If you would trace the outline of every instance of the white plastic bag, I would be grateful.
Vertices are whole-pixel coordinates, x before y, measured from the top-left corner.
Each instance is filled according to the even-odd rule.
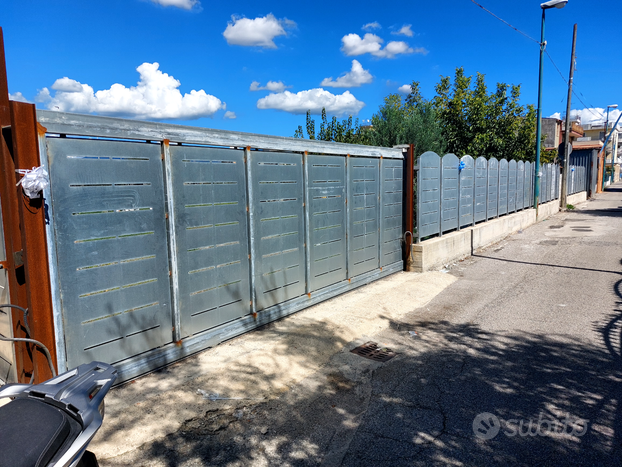
[[[17,169],[16,172],[24,175],[17,184],[18,187],[21,183],[24,192],[29,198],[33,199],[38,198],[40,192],[49,186],[49,179],[47,171],[42,168],[44,167],[33,167],[33,170],[23,169]]]

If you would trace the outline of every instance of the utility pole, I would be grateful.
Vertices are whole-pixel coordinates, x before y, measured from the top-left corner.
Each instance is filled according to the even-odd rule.
[[[571,101],[575,61],[576,38],[577,32],[577,23],[574,24],[571,56],[569,77],[568,86],[567,106],[566,111],[565,130],[563,150],[564,157],[562,177],[562,181],[560,201],[560,206],[562,210],[565,210],[567,205],[567,185],[569,169],[569,146],[570,124]]]

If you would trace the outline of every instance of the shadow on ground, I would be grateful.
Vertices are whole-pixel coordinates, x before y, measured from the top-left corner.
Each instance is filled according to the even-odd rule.
[[[325,461],[330,465],[360,466],[381,465],[472,465],[495,464],[524,465],[619,465],[622,461],[622,363],[619,334],[622,311],[616,310],[607,320],[595,325],[607,343],[600,348],[581,340],[570,341],[567,336],[486,332],[476,325],[416,320],[390,321],[391,329],[381,335],[384,343],[398,351],[398,356],[384,364],[373,363],[344,351],[338,355],[356,371],[346,372],[343,366],[329,364],[324,372],[277,399],[260,403],[207,402],[204,412],[186,422],[181,430],[130,455],[108,460],[101,465],[159,465],[172,467],[198,465],[318,465]],[[473,432],[473,419],[482,412],[492,413],[500,420],[499,433],[491,439],[480,439]],[[415,329],[419,335],[412,338],[408,331]],[[231,368],[244,374],[244,368]],[[555,420],[557,432],[551,432]]]

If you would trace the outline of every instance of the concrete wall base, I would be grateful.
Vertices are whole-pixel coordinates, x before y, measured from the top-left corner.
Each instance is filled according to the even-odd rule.
[[[567,196],[567,204],[575,205],[580,203],[583,202],[587,201],[587,193],[588,192],[585,191],[577,193]]]
[[[408,262],[407,270],[413,272],[423,272],[441,268],[447,264],[470,256],[475,251],[497,242],[508,236],[549,217],[559,212],[559,200],[554,200],[539,206],[537,220],[535,209],[528,209],[494,219],[457,231],[453,232],[412,245],[412,256]],[[567,197],[569,204],[576,204],[586,200],[586,192],[581,192]]]

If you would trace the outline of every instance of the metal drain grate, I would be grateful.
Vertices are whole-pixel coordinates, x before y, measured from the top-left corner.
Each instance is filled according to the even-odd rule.
[[[389,360],[397,354],[391,350],[387,348],[379,348],[377,343],[370,341],[358,347],[354,348],[351,352],[362,357],[372,360],[380,362],[385,362]]]

